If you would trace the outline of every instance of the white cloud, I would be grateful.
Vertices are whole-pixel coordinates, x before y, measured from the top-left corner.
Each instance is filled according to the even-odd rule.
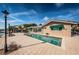
[[[65,15],[59,15],[56,17],[57,19],[66,20],[73,20],[75,18],[71,15],[73,14],[67,14]]]
[[[54,17],[50,18],[53,19],[54,19]]]
[[[19,20],[15,19],[17,20],[8,20],[8,23],[15,23],[19,22],[23,23],[25,21]]]
[[[58,7],[61,7],[64,3],[56,3],[54,4]]]
[[[74,16],[78,16],[79,14],[79,9],[74,9],[76,10],[69,10],[70,13]]]
[[[22,23],[26,22],[13,16],[8,16],[12,19],[11,20],[7,20],[8,23],[20,23],[18,22]],[[0,23],[4,23],[5,21],[1,19],[0,18]]]
[[[26,15],[30,18],[34,18],[31,16],[38,13],[36,11],[32,9],[32,10],[26,12],[22,12],[14,13],[9,15],[9,19],[10,17],[11,19],[6,21],[9,23],[15,24],[16,22],[16,24],[19,23],[25,23],[25,21],[18,18],[15,16]],[[0,19],[0,23],[5,23],[3,22],[5,21]]]
[[[21,12],[10,14],[12,16],[17,16],[24,15],[28,15],[28,16],[33,14],[33,15],[38,13],[36,11],[32,9],[33,10],[22,12]]]
[[[8,20],[11,22],[19,22],[24,23],[24,21],[13,16],[9,16],[9,17],[15,19],[13,20]]]
[[[29,13],[27,12],[21,12],[17,13],[14,13],[9,15],[14,16],[25,15],[29,15]]]
[[[37,14],[37,12],[36,11],[32,9],[31,11],[30,9],[30,13]]]
[[[34,10],[31,10],[27,12],[22,12],[10,14],[9,17],[11,19],[6,21],[11,24],[12,24],[25,23],[25,21],[18,18],[15,16],[26,15],[27,15],[29,18],[30,14],[34,14],[38,13]],[[0,23],[4,23],[5,21],[1,19],[0,18]]]
[[[58,18],[68,18],[72,16],[72,14],[69,14],[65,15],[59,15]]]
[[[70,9],[68,14],[66,15],[61,16],[66,19],[75,20],[77,20],[79,16],[78,17],[79,13],[79,9],[73,9],[75,10]]]
[[[47,21],[49,19],[46,15],[43,19],[43,21]]]
[[[47,23],[49,19],[50,18],[46,16],[42,19],[41,24]]]

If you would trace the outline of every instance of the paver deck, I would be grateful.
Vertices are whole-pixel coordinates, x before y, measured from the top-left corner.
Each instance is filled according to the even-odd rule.
[[[62,55],[65,54],[63,55],[72,54],[79,54],[79,45],[78,47],[79,43],[79,36],[71,38],[70,39],[66,38],[66,49],[64,49],[60,47],[47,43],[44,42],[34,38],[27,36],[22,33],[15,33],[15,36],[11,37],[8,37],[8,44],[11,44],[11,42],[15,42],[17,45],[21,45],[22,48],[21,48],[10,53],[8,54],[11,55]]]

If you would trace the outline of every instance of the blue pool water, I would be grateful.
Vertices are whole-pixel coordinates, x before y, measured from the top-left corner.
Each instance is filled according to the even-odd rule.
[[[62,38],[53,37],[51,36],[47,36],[36,34],[31,34],[30,36],[39,40],[41,40],[45,42],[46,42],[59,46],[61,46]]]

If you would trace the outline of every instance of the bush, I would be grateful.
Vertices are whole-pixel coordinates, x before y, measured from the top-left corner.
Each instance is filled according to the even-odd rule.
[[[14,42],[12,42],[9,46],[9,51],[13,51],[16,50],[21,47],[19,44],[19,46]]]

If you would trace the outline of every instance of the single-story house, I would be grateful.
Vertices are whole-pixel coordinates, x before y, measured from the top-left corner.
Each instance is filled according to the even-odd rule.
[[[57,37],[62,37],[60,38],[67,37],[71,37],[72,36],[72,32],[71,34],[73,28],[71,28],[75,25],[78,25],[78,23],[73,21],[69,21],[61,20],[52,20],[48,22],[42,26],[42,34],[45,35]]]
[[[33,32],[41,32],[41,26],[30,26],[32,27],[28,27],[28,31]]]

